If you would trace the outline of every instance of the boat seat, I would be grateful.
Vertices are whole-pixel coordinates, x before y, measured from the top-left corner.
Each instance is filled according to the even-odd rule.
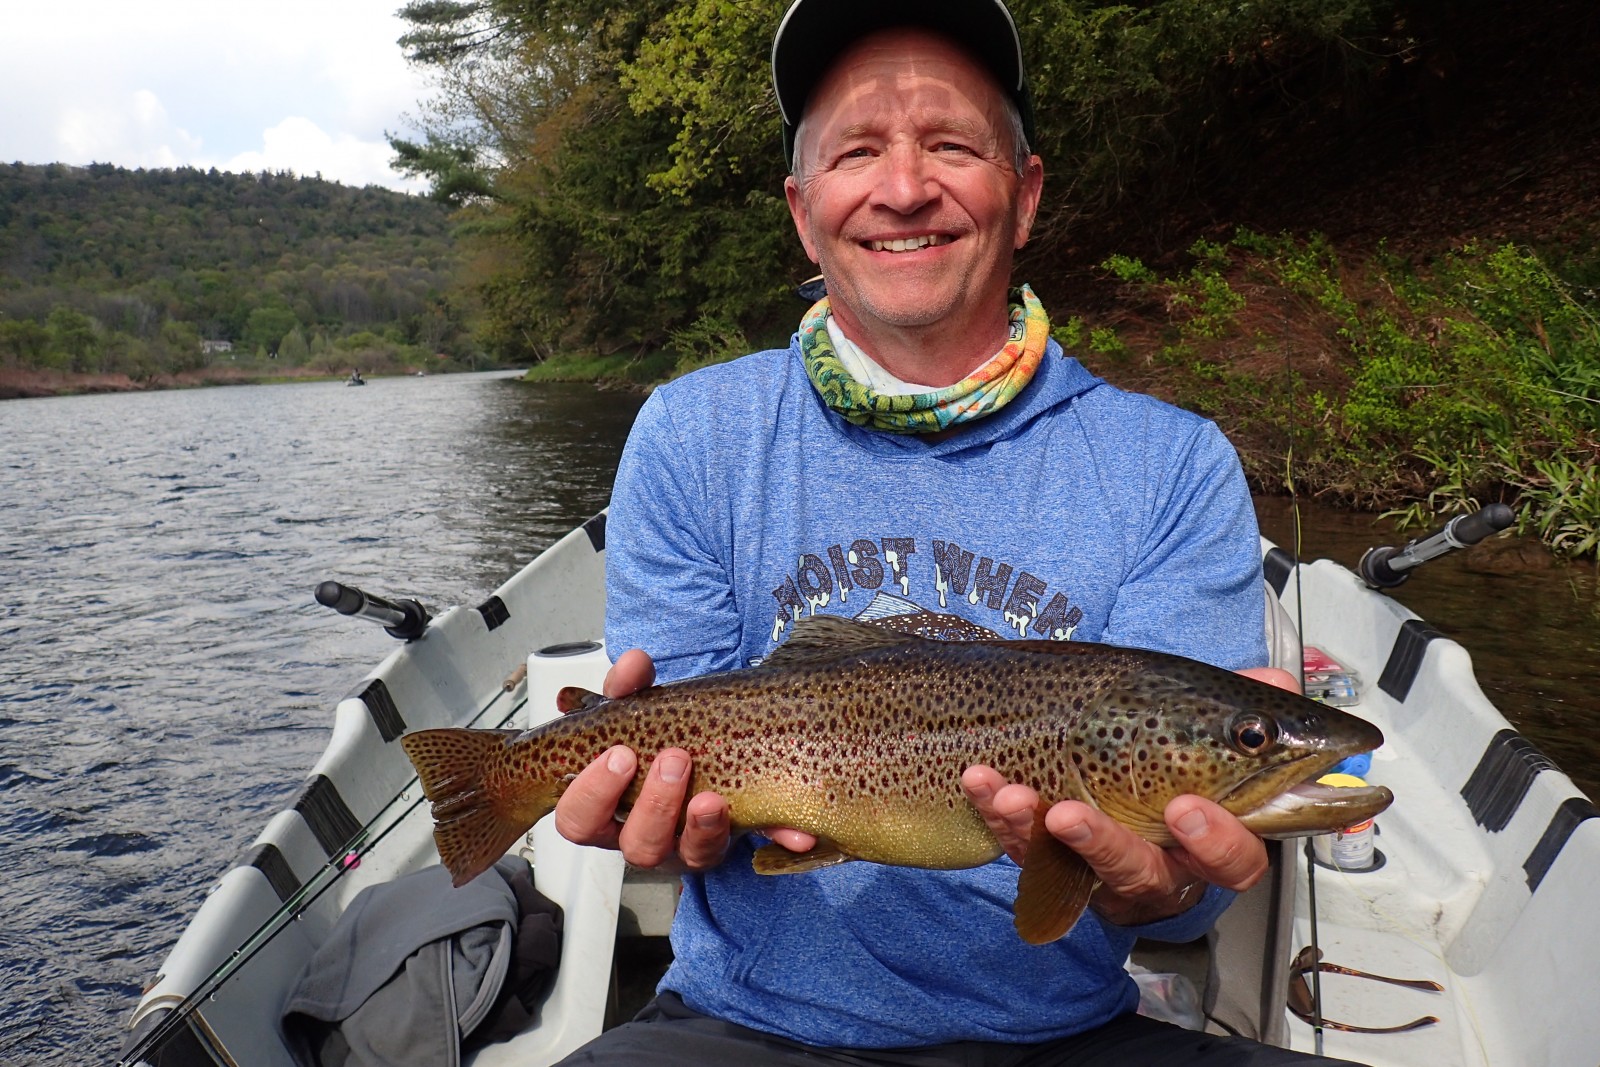
[[[1265,601],[1264,618],[1266,642],[1269,657],[1268,665],[1289,671],[1303,685],[1303,650],[1301,638],[1293,620],[1270,583],[1264,580],[1262,586]]]
[[[479,1048],[468,1059],[465,1067],[540,1067],[559,1061],[602,1031],[613,978],[613,959],[626,865],[619,851],[575,845],[556,832],[553,817],[545,817],[532,828],[527,837],[536,888],[561,908],[564,922],[562,952],[554,986],[540,1009],[541,1024],[508,1041]],[[578,684],[598,690],[610,665],[601,642],[587,641],[548,646],[530,654],[527,660],[527,726],[534,726],[559,716],[557,694],[563,685]]]
[[[1283,1004],[1287,988],[1298,841],[1268,840],[1269,869],[1267,875],[1226,910],[1207,935],[1208,971],[1202,986],[1202,1003],[1210,1034],[1238,1034],[1274,1045],[1284,1040]]]

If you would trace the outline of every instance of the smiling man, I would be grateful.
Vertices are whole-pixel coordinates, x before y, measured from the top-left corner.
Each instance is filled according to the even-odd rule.
[[[918,27],[873,32],[845,51],[812,92],[794,147],[794,173],[784,189],[802,243],[827,280],[833,322],[879,366],[908,381],[940,387],[956,383],[1002,348],[1009,332],[1008,295],[1013,254],[1026,243],[1040,201],[1043,165],[1016,142],[1018,131],[989,72],[950,38]]]
[[[784,189],[801,244],[822,270],[828,294],[805,314],[790,346],[697,372],[656,391],[639,414],[617,475],[607,535],[607,646],[621,651],[606,682],[607,694],[761,661],[803,615],[826,612],[947,639],[1087,640],[1165,650],[1255,674],[1266,660],[1256,526],[1237,456],[1211,423],[1097,380],[1050,340],[1048,316],[1029,287],[1012,287],[1013,256],[1027,241],[1040,202],[1044,167],[1028,146],[1032,117],[1016,30],[1000,0],[795,0],[775,34],[771,68],[793,172]],[[1179,846],[1161,850],[1082,802],[1050,804],[986,767],[969,768],[961,785],[1010,855],[978,869],[936,872],[855,862],[772,878],[753,873],[754,835],[731,838],[727,802],[711,792],[687,796],[692,769],[682,749],[640,754],[618,746],[577,776],[557,807],[557,828],[575,842],[617,848],[636,866],[674,865],[687,872],[673,933],[675,961],[640,1018],[607,1033],[567,1062],[619,1064],[1271,1064],[1309,1061],[1286,1051],[1189,1032],[1134,1015],[1138,991],[1122,967],[1136,937],[1191,941],[1267,869],[1264,845],[1218,806],[1193,795],[1172,800],[1164,816]],[[1057,942],[1026,945],[1012,926],[1012,899],[1037,809],[1046,830],[1082,856],[1100,879],[1086,914]],[[815,841],[790,829],[765,835],[798,851]],[[642,771],[641,794],[620,822],[618,800]],[[990,697],[977,677],[968,698],[976,714]]]

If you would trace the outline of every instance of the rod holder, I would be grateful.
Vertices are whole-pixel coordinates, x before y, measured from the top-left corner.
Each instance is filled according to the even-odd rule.
[[[415,599],[390,600],[364,591],[356,587],[329,580],[318,584],[314,594],[317,602],[344,615],[365,619],[383,626],[386,632],[398,639],[410,641],[421,637],[431,618],[426,608]]]
[[[1424,538],[1414,540],[1401,547],[1377,547],[1368,549],[1359,562],[1358,573],[1368,586],[1375,589],[1394,588],[1408,579],[1410,570],[1429,560],[1478,543],[1492,534],[1511,526],[1516,518],[1510,507],[1502,503],[1495,503],[1472,513],[1453,518],[1442,528]]]

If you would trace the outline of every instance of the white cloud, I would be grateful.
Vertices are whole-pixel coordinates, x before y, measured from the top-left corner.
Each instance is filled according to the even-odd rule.
[[[202,156],[202,142],[172,122],[160,100],[148,89],[139,89],[121,100],[107,100],[84,105],[68,104],[61,108],[54,136],[64,158],[71,162],[116,161],[130,167],[171,167],[196,160]]]
[[[263,135],[263,148],[240,153],[216,165],[219,169],[240,172],[292,170],[301,175],[338,176],[338,180],[350,185],[385,184],[394,187],[405,187],[387,165],[392,153],[386,141],[363,141],[349,134],[331,135],[305,116],[293,116],[266,130]],[[411,182],[412,191],[423,191],[425,183]]]
[[[279,0],[271,6],[191,0],[149,0],[141,5],[99,0],[64,0],[52,5],[8,5],[0,50],[0,161],[85,163],[99,161],[134,167],[186,165],[257,169],[291,169],[353,184],[377,183],[416,188],[389,169],[385,131],[404,131],[405,117],[429,91],[422,75],[406,66],[395,41],[406,27],[393,15],[402,0]]]

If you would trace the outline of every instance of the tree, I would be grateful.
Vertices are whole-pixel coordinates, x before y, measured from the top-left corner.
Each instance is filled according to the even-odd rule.
[[[80,372],[97,370],[101,348],[97,325],[91,318],[68,306],[57,306],[51,311],[46,323],[52,349],[64,356],[64,369]]]
[[[459,207],[478,200],[492,199],[495,195],[491,176],[479,161],[480,150],[472,146],[446,143],[437,134],[429,133],[421,145],[389,134],[387,139],[396,156],[390,167],[408,176],[431,179],[430,198],[450,206]]]
[[[202,348],[198,331],[192,323],[169,319],[160,328],[157,351],[162,365],[177,373],[199,369],[207,363],[207,357]]]
[[[293,311],[283,306],[264,306],[252,310],[247,317],[242,337],[243,343],[264,349],[270,354],[275,354],[282,338],[292,330],[298,329],[298,321]]]
[[[0,318],[0,360],[7,365],[18,365],[26,367],[37,367],[42,365],[52,336],[45,326],[31,319]]]
[[[285,362],[294,366],[304,365],[310,357],[310,349],[301,328],[297,325],[282,338],[278,348],[279,357]]]

